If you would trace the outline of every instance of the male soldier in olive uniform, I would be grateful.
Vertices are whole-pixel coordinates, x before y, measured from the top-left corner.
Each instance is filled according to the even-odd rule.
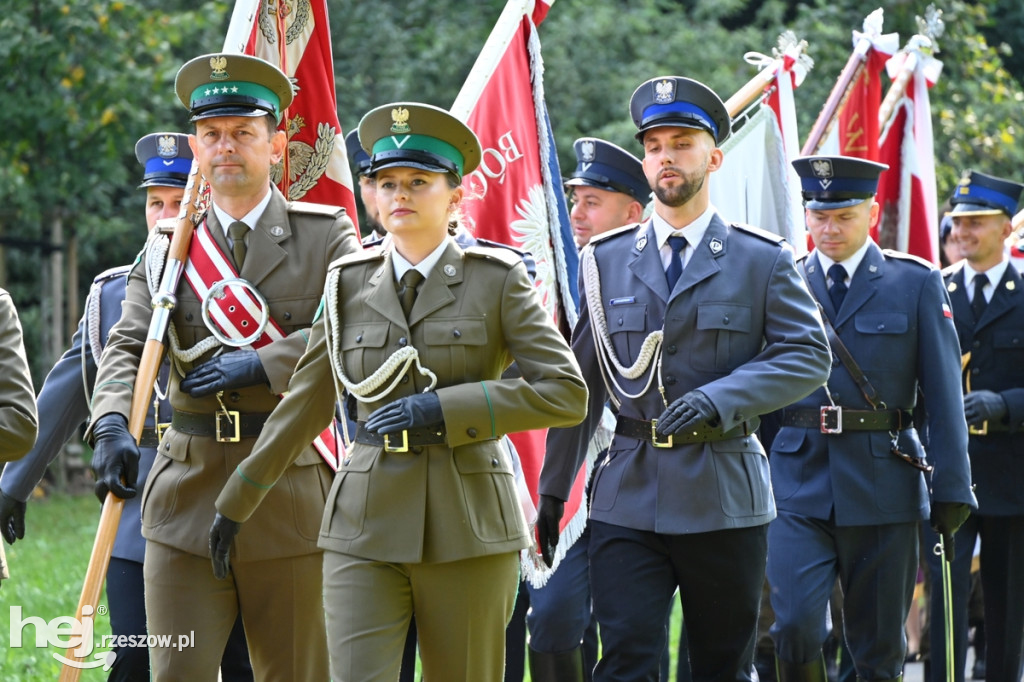
[[[130,265],[110,268],[95,278],[84,307],[85,312],[69,348],[48,373],[38,398],[39,410],[47,415],[34,448],[25,458],[6,467],[0,480],[0,527],[9,543],[24,537],[26,501],[64,445],[89,417],[89,399],[92,393],[97,365],[110,331],[120,318]],[[106,576],[111,633],[116,636],[147,635],[143,579],[143,562],[146,544],[141,532],[141,499],[134,495],[124,503]],[[144,170],[140,188],[146,192],[145,210],[147,231],[151,231],[159,220],[177,217],[193,157],[187,135],[170,132],[148,134],[137,141],[134,154]],[[221,677],[226,682],[253,680],[241,618],[237,620],[221,662]],[[158,401],[157,413],[148,412],[142,435],[137,486],[143,486],[155,460],[158,441],[157,423],[170,422],[171,408],[165,399]],[[108,677],[108,681],[149,679],[150,673],[148,648],[142,647],[115,647],[115,658]],[[163,364],[159,384],[166,387],[168,363]],[[108,488],[101,481],[97,490],[102,503]]]
[[[321,552],[316,546],[319,522],[332,473],[312,446],[306,449],[237,539],[235,560],[228,581],[216,580],[209,563],[209,531],[215,517],[214,499],[224,483],[249,452],[269,413],[274,409],[306,344],[307,332],[320,299],[328,263],[360,248],[353,225],[341,208],[289,203],[270,182],[270,168],[285,153],[286,135],[275,127],[292,98],[291,83],[279,70],[258,58],[216,53],[191,60],[178,71],[175,91],[196,125],[190,144],[210,188],[211,206],[193,238],[188,264],[197,269],[205,257],[219,273],[236,274],[256,287],[269,306],[271,343],[260,337],[242,350],[228,350],[211,338],[197,285],[187,272],[178,286],[170,336],[173,367],[167,392],[174,412],[145,489],[143,500],[143,534],[148,540],[144,568],[149,631],[156,635],[190,635],[196,646],[180,649],[155,648],[151,653],[154,679],[212,679],[234,620],[241,610],[255,675],[263,679],[327,679],[328,667],[321,590]],[[134,381],[152,313],[145,268],[137,266],[130,275],[122,318],[112,331],[98,373],[90,436],[107,485],[113,488],[139,455],[126,426]],[[217,308],[228,319],[242,313],[234,305]]]

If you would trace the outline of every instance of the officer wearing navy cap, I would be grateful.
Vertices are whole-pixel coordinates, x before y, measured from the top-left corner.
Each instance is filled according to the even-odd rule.
[[[288,480],[266,493],[266,504],[251,518],[216,508],[217,495],[249,453],[266,420],[281,399],[304,348],[331,260],[361,249],[353,225],[341,208],[287,201],[270,180],[271,166],[282,159],[288,139],[276,126],[292,99],[291,82],[280,70],[259,58],[234,54],[208,54],[189,61],[178,71],[174,89],[196,127],[188,142],[210,191],[210,204],[191,241],[189,260],[197,269],[179,282],[171,322],[175,339],[167,395],[173,411],[147,482],[141,529],[147,541],[143,573],[149,631],[163,635],[194,636],[195,645],[181,649],[158,647],[149,650],[154,679],[216,679],[223,643],[240,612],[257,678],[325,679],[329,676],[322,599],[322,553],[316,545],[320,517],[332,471],[311,445],[283,475]],[[97,374],[90,431],[101,482],[123,498],[136,493],[133,470],[139,455],[126,426],[133,385],[152,315],[148,268],[136,267],[129,274],[122,317],[112,330]],[[219,342],[204,321],[205,289],[227,272],[251,283],[266,301],[275,332],[253,346],[233,349]],[[211,270],[199,271],[204,261],[212,264]]]
[[[707,174],[719,169],[724,158],[718,145],[728,137],[732,124],[722,101],[709,87],[689,78],[664,75],[641,84],[634,93],[629,108],[644,150],[642,165],[654,198],[651,219],[597,236],[583,250],[581,260],[581,310],[572,345],[590,390],[587,419],[577,428],[550,430],[539,488],[538,528],[542,549],[550,553],[566,499],[607,400],[617,409],[615,436],[591,486],[589,551],[594,613],[601,631],[602,657],[593,673],[595,681],[655,680],[667,635],[663,618],[677,588],[685,617],[693,679],[751,679],[768,525],[774,514],[767,459],[756,435],[759,416],[799,399],[824,382],[829,370],[828,346],[815,305],[796,270],[791,248],[779,237],[750,226],[726,223],[711,204]]]
[[[771,450],[771,478],[779,515],[769,527],[767,573],[775,619],[772,629],[780,681],[826,681],[826,671],[821,646],[826,634],[825,616],[835,579],[842,585],[844,634],[859,680],[901,680],[906,651],[904,632],[918,569],[918,527],[925,520],[952,543],[953,535],[975,503],[965,451],[967,434],[962,412],[956,331],[939,271],[922,259],[878,247],[868,236],[881,211],[874,197],[884,164],[842,156],[810,156],[792,161],[800,178],[806,224],[815,246],[798,268],[823,311],[834,358],[827,384],[782,410]],[[923,446],[917,430],[918,423],[928,427],[927,446]]]
[[[564,184],[571,192],[572,207],[570,214],[576,244],[579,249],[587,244],[592,237],[623,225],[636,223],[641,219],[644,207],[650,196],[650,189],[640,160],[627,151],[609,142],[594,137],[584,137],[573,142],[577,165],[570,177]]]
[[[1019,551],[1024,544],[1024,490],[1019,482],[1024,479],[1024,390],[1024,366],[1015,342],[1024,326],[1024,281],[1012,263],[1012,249],[1006,247],[1024,184],[975,171],[966,172],[950,198],[952,229],[949,239],[957,245],[964,259],[944,270],[945,282],[951,303],[963,362],[963,407],[969,430],[968,454],[979,507],[958,531],[952,565],[954,671],[958,678],[964,674],[967,646],[967,606],[973,550],[979,538],[981,542],[981,574],[986,638],[985,663],[987,680],[1019,680],[1024,672],[1024,587],[1013,576],[1024,575],[1024,559]],[[941,651],[946,636],[939,588],[933,579],[930,613],[932,652]],[[941,679],[946,675],[944,658],[932,656],[933,679]],[[929,556],[934,576],[940,564]]]
[[[362,147],[359,142],[357,129],[353,129],[347,134],[345,139],[348,157],[359,185],[360,195],[366,220],[360,222],[360,226],[366,225],[370,230],[362,239],[364,245],[378,243],[386,234],[380,223],[379,211],[376,201],[376,187],[373,178],[367,175],[370,167],[370,157]]]

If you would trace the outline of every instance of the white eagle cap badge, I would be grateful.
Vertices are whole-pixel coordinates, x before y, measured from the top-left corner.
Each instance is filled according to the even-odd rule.
[[[674,80],[664,79],[659,81],[655,85],[655,102],[661,104],[671,103],[671,102],[675,101],[675,84]]]
[[[175,158],[178,154],[178,147],[176,138],[172,135],[165,135],[159,137],[157,141],[157,154],[162,158]]]
[[[832,182],[834,175],[831,159],[817,159],[811,162],[812,173],[819,179],[819,183],[823,189],[827,189]]]
[[[592,162],[595,157],[595,143],[591,140],[585,140],[581,143],[580,150],[582,160],[586,162]]]

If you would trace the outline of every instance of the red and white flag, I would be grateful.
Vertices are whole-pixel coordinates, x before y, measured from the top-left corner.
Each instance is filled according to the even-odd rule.
[[[800,154],[793,90],[803,81],[809,67],[806,59],[801,58],[802,45],[793,41],[786,46],[778,61],[765,58],[766,68],[776,68],[774,75],[766,83],[764,95],[759,103],[734,119],[734,132],[722,146],[725,159],[721,168],[711,175],[709,183],[712,203],[726,220],[750,224],[785,237],[798,254],[806,252],[806,233],[799,193],[799,179],[790,162]]]
[[[549,10],[553,1],[509,0],[450,111],[476,132],[484,152],[479,168],[464,178],[468,198],[462,204],[463,219],[470,231],[477,237],[515,246],[529,252],[536,262],[536,283],[543,302],[554,319],[561,319],[571,326],[577,319],[576,275],[578,264],[553,136],[544,100],[542,64],[537,26]],[[510,434],[521,461],[523,477],[529,496],[525,508],[536,503],[538,482],[544,454],[546,430]],[[584,529],[586,518],[584,495],[587,473],[585,464],[576,480],[563,517],[563,530],[555,560],[559,559]],[[533,556],[524,561],[524,576],[536,585],[544,584],[546,572]]]
[[[287,199],[343,206],[354,223],[357,216],[352,177],[342,130],[338,120],[330,33],[326,0],[291,3],[260,0],[244,48],[244,54],[257,56],[278,67],[291,79],[296,92],[293,102],[284,113],[279,127],[288,134],[287,153],[282,163],[272,171],[272,178]]]
[[[939,61],[912,48],[894,56],[887,64],[888,73],[898,82],[900,73],[910,72],[910,79],[880,133],[878,161],[888,164],[889,168],[880,175],[877,199],[882,209],[877,234],[872,234],[880,246],[915,255],[933,263],[938,264],[938,218],[933,136],[928,89],[937,81],[942,65]]]

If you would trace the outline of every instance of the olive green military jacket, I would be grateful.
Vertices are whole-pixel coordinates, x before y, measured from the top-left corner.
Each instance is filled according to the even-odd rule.
[[[218,510],[238,522],[257,516],[283,481],[275,482],[301,450],[296,444],[314,435],[330,420],[337,395],[342,393],[336,360],[352,386],[372,375],[394,352],[413,346],[423,367],[435,373],[446,435],[444,444],[409,448],[407,453],[389,452],[378,446],[354,442],[331,488],[320,532],[321,548],[389,562],[443,562],[522,549],[528,545],[528,532],[515,489],[512,462],[498,439],[505,433],[578,423],[584,416],[587,391],[573,354],[545,311],[519,257],[508,250],[472,247],[464,251],[452,241],[421,287],[407,322],[399,304],[389,250],[372,250],[345,258],[333,265],[336,289],[329,278],[325,310],[312,329],[310,343],[290,383],[290,392],[265,428],[251,456],[243,462],[218,499]],[[377,407],[428,388],[429,379],[412,367],[387,396],[357,405],[360,423]],[[515,360],[523,378],[501,379],[502,372]],[[382,387],[365,392],[375,396],[390,384],[394,373]]]
[[[11,461],[21,458],[32,448],[37,436],[38,423],[34,389],[24,347],[22,328],[13,302],[7,291],[0,289],[0,462]]]
[[[289,204],[275,187],[273,198],[249,236],[247,255],[239,275],[254,284],[268,301],[270,314],[288,336],[257,350],[270,383],[226,391],[222,397],[226,409],[265,415],[274,410],[306,345],[309,329],[321,297],[328,264],[340,256],[362,250],[352,223],[341,208],[305,204]],[[236,443],[221,443],[211,436],[191,436],[171,428],[164,434],[142,497],[143,536],[200,556],[209,556],[209,530],[215,517],[215,498],[238,464],[248,455],[256,439],[247,437]],[[317,529],[332,473],[309,444],[309,438],[293,466],[284,474],[287,482],[270,493],[266,504],[235,540],[235,560],[243,561],[284,557],[316,552]],[[137,266],[130,275],[121,319],[112,329],[98,371],[93,401],[93,420],[113,411],[128,416],[134,380],[151,320],[151,297],[143,267]],[[201,302],[183,277],[176,292],[178,300],[172,316],[181,349],[188,349],[212,334],[202,322]],[[215,395],[196,399],[179,390],[180,372],[172,370],[167,394],[173,409],[213,416],[220,406]],[[225,253],[231,253],[213,210],[206,217],[211,234]],[[195,366],[213,356],[213,350],[191,364]]]

